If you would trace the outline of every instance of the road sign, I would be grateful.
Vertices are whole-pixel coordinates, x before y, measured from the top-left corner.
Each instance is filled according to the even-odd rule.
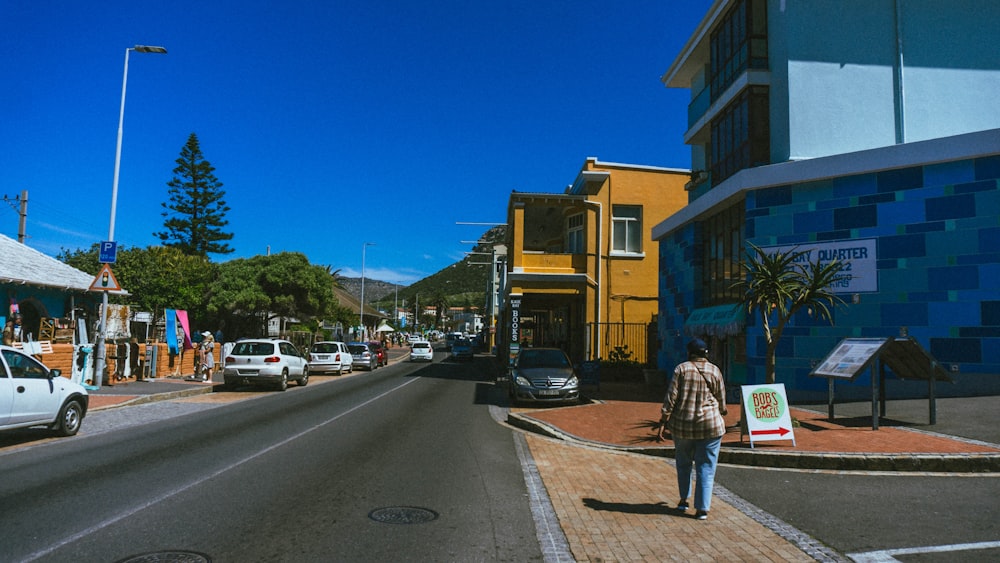
[[[89,289],[92,291],[121,291],[121,287],[117,280],[112,272],[109,264],[103,264],[101,271],[97,275],[94,279]]]
[[[115,263],[116,261],[117,242],[113,241],[102,241],[99,246],[100,251],[99,254],[99,262],[106,264]]]
[[[749,434],[751,449],[755,441],[776,440],[791,440],[794,447],[795,442],[790,413],[784,384],[742,385],[742,410],[741,441],[744,433]]]

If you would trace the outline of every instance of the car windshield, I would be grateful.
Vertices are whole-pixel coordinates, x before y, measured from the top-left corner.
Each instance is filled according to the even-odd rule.
[[[412,348],[416,349],[418,348],[425,349],[430,347],[428,343],[422,342],[417,342],[412,345]]]
[[[565,354],[559,350],[526,350],[521,352],[518,361],[518,366],[522,368],[547,368],[568,367],[569,363],[566,358]]]
[[[349,349],[352,354],[361,354],[367,352],[368,348],[364,345],[349,345]]]
[[[237,342],[231,354],[233,355],[250,356],[264,356],[274,354],[274,344],[270,342]]]
[[[312,353],[334,353],[339,351],[337,344],[326,342],[322,342],[314,345],[312,349]]]

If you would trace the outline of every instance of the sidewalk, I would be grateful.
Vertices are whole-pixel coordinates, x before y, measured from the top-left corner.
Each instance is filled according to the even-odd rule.
[[[937,399],[938,425],[928,425],[928,402],[919,400],[889,401],[886,418],[880,419],[879,430],[871,430],[871,403],[836,404],[834,421],[828,420],[826,405],[789,408],[798,425],[793,430],[795,440],[757,441],[751,449],[748,437],[741,438],[738,423],[740,416],[740,405],[730,405],[720,462],[743,465],[808,469],[955,472],[1000,472],[1000,396]],[[659,419],[660,402],[651,398],[644,400],[606,400],[586,405],[558,408],[530,409],[512,409],[507,421],[517,427],[558,438],[647,455],[673,457],[673,445],[671,441],[657,442],[654,429]]]

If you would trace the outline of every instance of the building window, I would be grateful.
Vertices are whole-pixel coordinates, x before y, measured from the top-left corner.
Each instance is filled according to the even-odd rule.
[[[566,251],[571,254],[581,254],[585,253],[584,225],[584,214],[580,213],[570,216],[567,220],[567,247]]]
[[[768,87],[754,86],[745,90],[711,122],[711,172],[713,186],[717,185],[740,170],[769,163],[770,159],[770,140]]]
[[[767,46],[767,25],[766,0],[740,0],[730,10],[713,30],[710,40],[710,72],[711,98],[714,102],[747,68],[768,69]]]
[[[732,287],[740,280],[741,272],[740,263],[743,247],[744,202],[742,201],[711,217],[702,223],[703,240],[705,244],[702,277],[702,286],[705,291],[704,304],[713,305],[735,302],[741,299],[739,292]]]
[[[642,252],[642,206],[614,205],[612,211],[612,253],[638,254]]]

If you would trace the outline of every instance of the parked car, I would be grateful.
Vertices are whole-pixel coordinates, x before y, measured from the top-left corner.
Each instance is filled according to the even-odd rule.
[[[348,343],[348,347],[352,355],[354,368],[362,368],[371,371],[379,367],[379,362],[377,353],[369,343],[362,342]]]
[[[569,357],[559,348],[526,348],[519,352],[511,369],[509,380],[509,395],[513,404],[522,402],[539,403],[579,403],[579,381]]]
[[[433,361],[433,349],[429,341],[413,341],[410,345],[410,361],[426,361],[430,362]]]
[[[309,377],[308,359],[290,341],[278,339],[247,339],[236,342],[230,354],[226,357],[223,375],[226,387],[234,387],[240,384],[261,385],[271,385],[282,391],[286,391],[289,380],[295,380],[299,386],[307,385]]]
[[[62,376],[59,369],[50,369],[34,358],[13,347],[0,346],[0,430],[38,426],[46,426],[60,436],[72,436],[78,432],[86,415],[89,403],[88,391],[81,385]]]
[[[322,341],[314,343],[310,349],[308,366],[311,374],[326,373],[332,373],[340,374],[353,371],[353,358],[346,344],[338,341]]]
[[[451,347],[451,355],[456,360],[472,360],[474,355],[472,344],[468,339],[460,338],[454,340]]]
[[[381,342],[375,341],[366,342],[373,350],[377,357],[379,367],[388,365],[388,356],[386,348],[382,344]]]

